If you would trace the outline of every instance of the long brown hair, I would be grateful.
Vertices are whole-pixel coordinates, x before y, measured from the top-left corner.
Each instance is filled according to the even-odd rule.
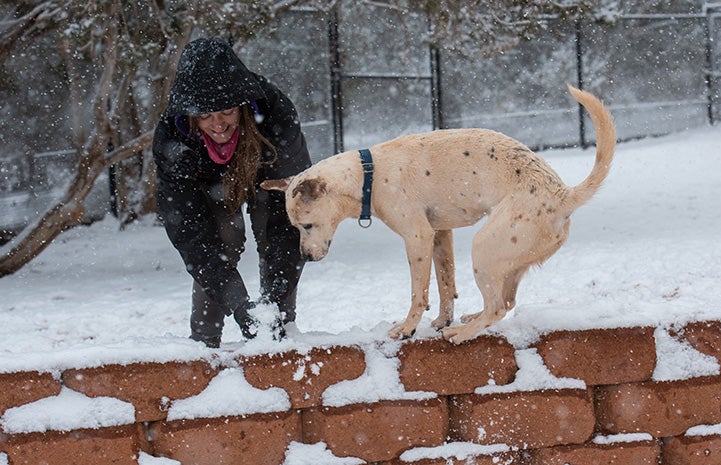
[[[243,203],[254,200],[256,193],[256,182],[259,166],[264,163],[268,164],[274,162],[277,157],[277,151],[271,142],[260,133],[256,125],[255,116],[250,105],[246,104],[239,107],[239,137],[235,152],[228,164],[222,178],[226,205],[233,213],[238,211]],[[265,147],[274,153],[274,159],[267,162],[262,162],[262,154]],[[191,117],[191,129],[199,130],[195,118]]]

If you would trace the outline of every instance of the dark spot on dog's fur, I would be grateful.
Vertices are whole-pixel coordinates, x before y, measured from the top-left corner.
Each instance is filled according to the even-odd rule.
[[[511,239],[510,239],[513,244],[515,244],[519,241],[518,240],[516,236],[512,236]]]
[[[469,151],[464,151],[463,154],[464,156],[469,157],[470,155]]]
[[[430,174],[431,174],[429,170],[426,170],[425,174],[426,176],[430,176]]]
[[[517,176],[520,176],[522,171],[521,171],[520,167],[519,169],[516,169],[515,172]]]
[[[532,185],[530,189],[530,193],[532,194],[536,194],[535,193],[537,189],[535,185]]]
[[[385,184],[389,183],[389,179],[387,178],[385,178],[384,181],[384,183],[387,183]]]
[[[472,172],[473,175],[477,175],[477,173],[475,170],[473,171]]]
[[[539,209],[537,212],[537,216],[541,216],[542,212],[543,211]]]
[[[497,158],[495,154],[495,148],[493,145],[490,149],[490,150],[487,155],[489,158],[493,160],[497,160]]]

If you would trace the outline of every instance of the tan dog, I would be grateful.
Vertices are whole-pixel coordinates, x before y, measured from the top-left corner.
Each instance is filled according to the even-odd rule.
[[[428,303],[431,263],[435,265],[440,301],[439,317],[431,324],[439,330],[453,321],[453,300],[456,296],[452,229],[472,225],[488,214],[488,220],[474,236],[472,247],[473,272],[484,301],[484,311],[462,317],[463,325],[444,329],[443,336],[456,344],[474,337],[482,330],[500,319],[513,307],[520,279],[531,266],[541,264],[560,248],[567,238],[571,213],[592,197],[608,174],[615,147],[615,131],[611,116],[600,101],[590,94],[569,86],[569,91],[589,112],[595,126],[597,143],[595,164],[589,176],[577,187],[568,187],[544,160],[516,140],[491,130],[479,129],[440,130],[425,134],[408,135],[371,147],[374,169],[371,203],[373,214],[404,238],[412,279],[412,304],[406,320],[389,330],[392,337],[408,337],[413,334]],[[300,251],[310,260],[320,260],[326,255],[338,224],[345,218],[360,216],[363,175],[358,151],[350,151],[325,159],[294,177],[262,182],[262,188],[285,191],[287,210],[292,224],[300,230]]]

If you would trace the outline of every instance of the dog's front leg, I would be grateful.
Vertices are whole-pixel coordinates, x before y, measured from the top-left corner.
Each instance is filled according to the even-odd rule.
[[[426,232],[415,232],[412,240],[406,239],[406,248],[411,275],[412,301],[410,309],[405,321],[396,325],[389,331],[389,335],[394,338],[406,338],[413,335],[424,311],[429,307],[428,291],[429,291],[433,246],[434,231],[430,230]]]

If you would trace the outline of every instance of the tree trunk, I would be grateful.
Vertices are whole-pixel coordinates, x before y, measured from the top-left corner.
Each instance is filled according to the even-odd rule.
[[[73,180],[65,193],[55,206],[49,209],[39,220],[25,228],[23,232],[0,250],[0,277],[14,273],[41,253],[64,230],[79,223],[84,213],[84,201],[91,190],[97,177],[110,166],[147,147],[152,142],[153,132],[147,132],[134,140],[114,150],[106,156],[104,149],[98,153],[93,153],[81,158],[94,160],[86,164],[82,162]]]

